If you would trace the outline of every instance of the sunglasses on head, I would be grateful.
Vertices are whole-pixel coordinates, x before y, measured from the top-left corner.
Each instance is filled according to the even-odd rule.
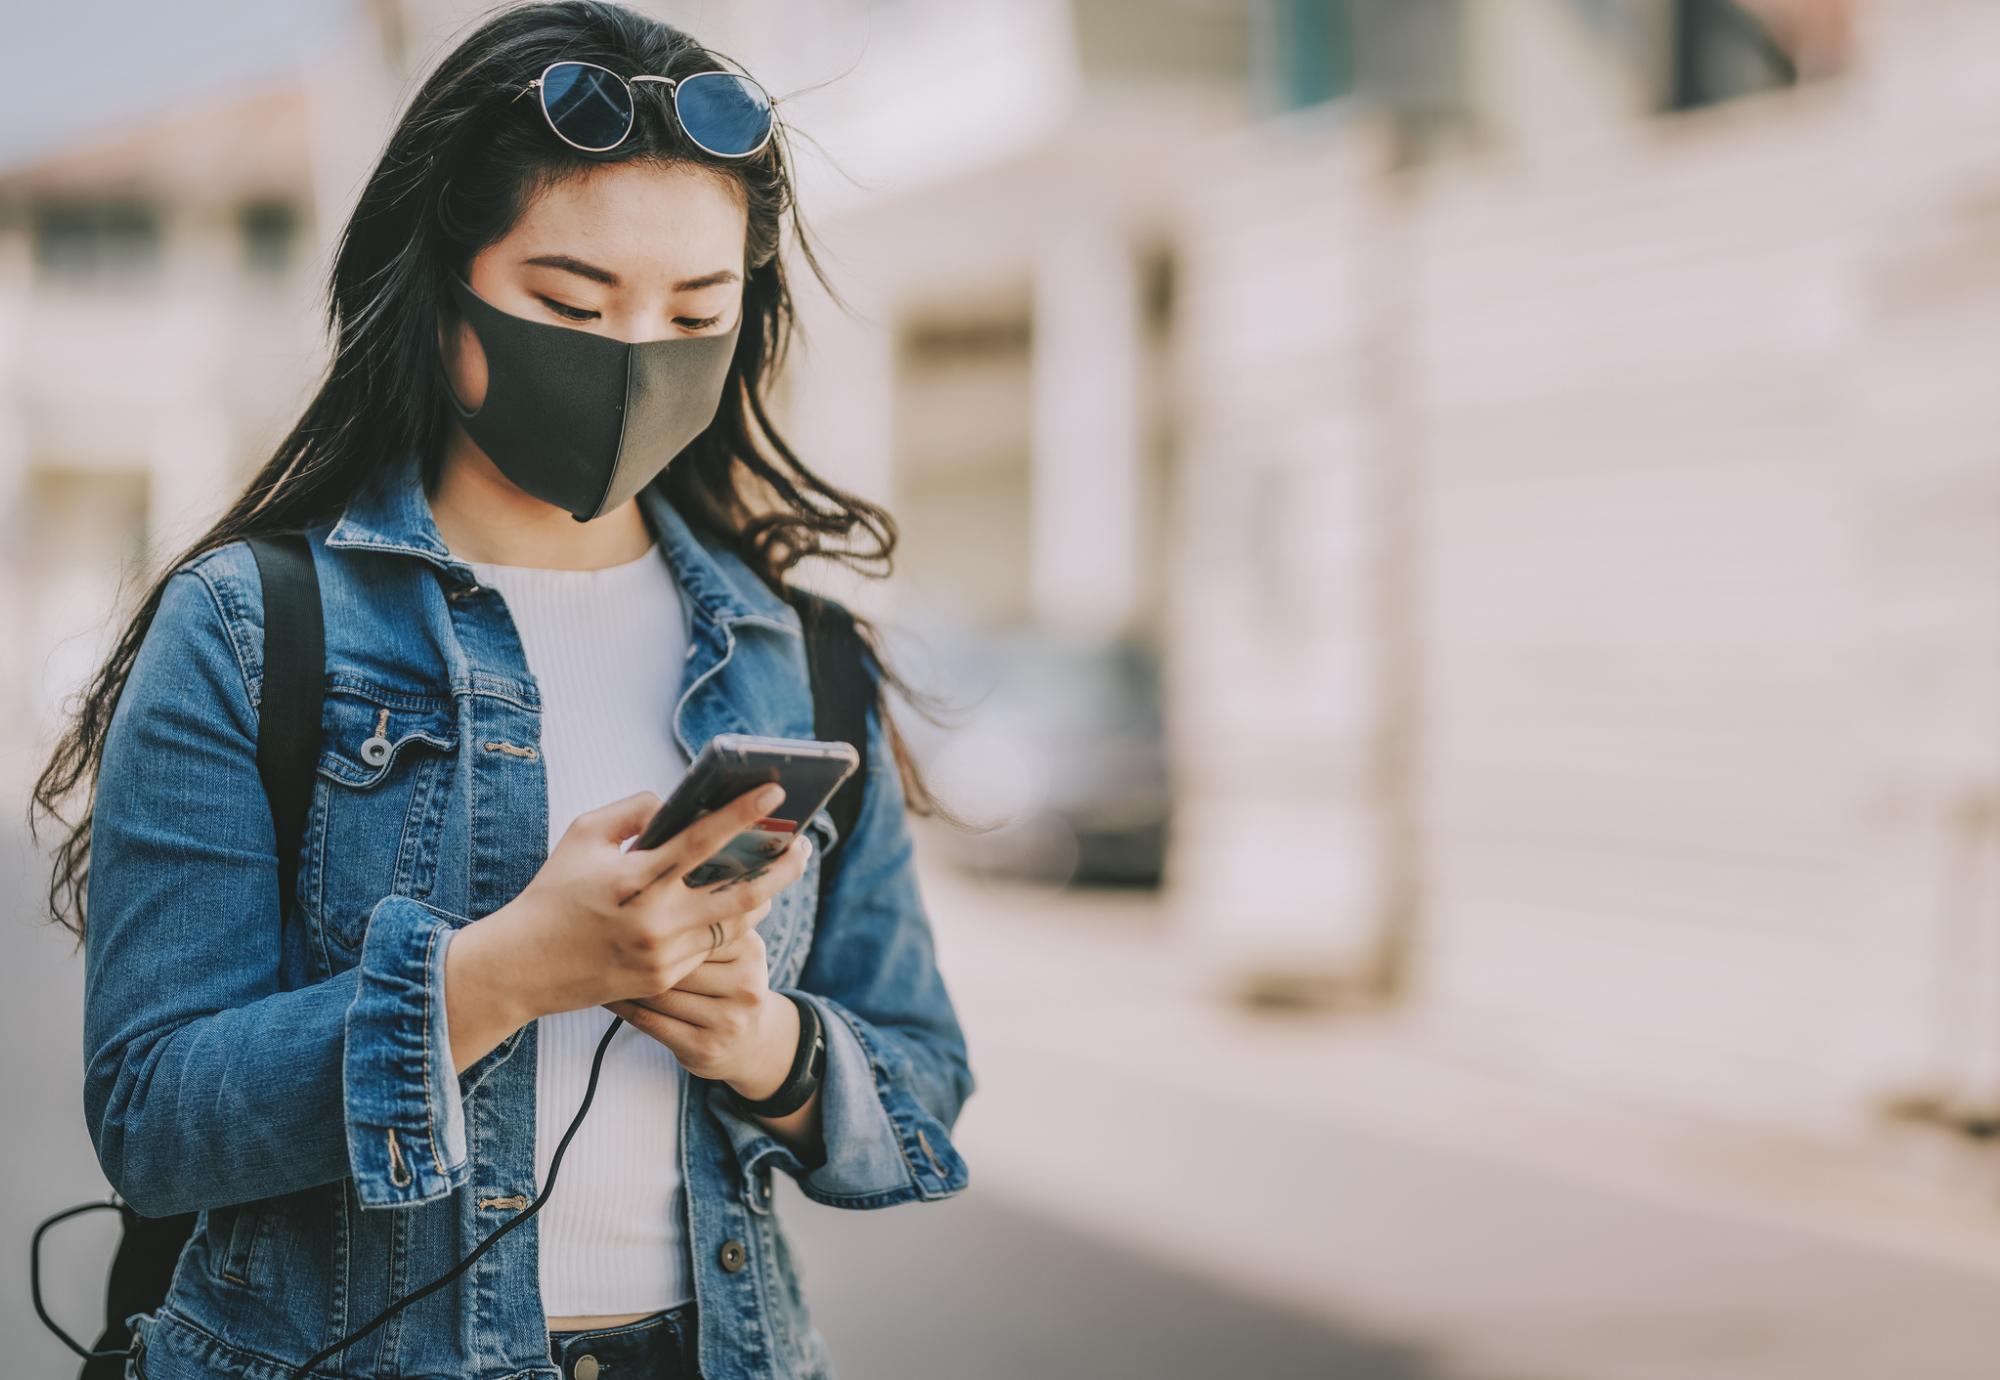
[[[688,138],[711,155],[733,158],[750,157],[763,149],[773,135],[774,121],[771,97],[753,80],[732,72],[707,71],[680,78],[638,74],[629,80],[593,62],[564,61],[550,64],[514,98],[539,90],[539,104],[552,131],[571,146],[586,152],[605,152],[625,141],[637,122],[633,83],[664,83],[670,94],[675,115]]]

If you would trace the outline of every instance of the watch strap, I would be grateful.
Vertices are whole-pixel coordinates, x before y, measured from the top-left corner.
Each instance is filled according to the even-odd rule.
[[[771,1118],[789,1115],[805,1105],[819,1086],[825,1062],[825,1037],[823,1025],[816,1005],[806,998],[787,992],[787,996],[799,1010],[800,1035],[791,1067],[784,1082],[770,1097],[757,1101],[745,1098],[732,1087],[728,1089],[729,1100],[738,1111],[748,1115]]]

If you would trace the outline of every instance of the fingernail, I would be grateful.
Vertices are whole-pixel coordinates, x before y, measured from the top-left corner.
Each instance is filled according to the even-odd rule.
[[[783,788],[774,784],[766,787],[759,795],[756,803],[760,806],[767,809],[774,806],[782,800],[784,796]]]
[[[813,851],[814,846],[810,836],[800,835],[800,843],[802,850],[802,856],[809,858]]]

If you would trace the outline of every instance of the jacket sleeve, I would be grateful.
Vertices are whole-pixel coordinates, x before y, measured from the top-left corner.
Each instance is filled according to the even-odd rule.
[[[401,897],[376,905],[357,966],[313,985],[280,991],[280,921],[274,827],[256,764],[257,716],[250,689],[262,682],[261,620],[254,571],[246,582],[215,555],[170,577],[110,722],[95,797],[86,925],[85,1112],[98,1159],[113,1187],[140,1213],[157,1216],[242,1203],[353,1176],[365,1205],[416,1203],[448,1193],[469,1175],[459,1080],[453,1070],[443,1002],[443,957],[459,919]]]
[[[962,1031],[935,960],[932,933],[919,889],[900,776],[872,699],[867,714],[869,771],[852,837],[838,843],[843,856],[796,987],[781,989],[815,1002],[827,1037],[827,1059],[819,1093],[825,1158],[809,1165],[756,1121],[733,1110],[721,1085],[710,1087],[709,1101],[724,1123],[746,1176],[767,1158],[794,1178],[808,1198],[833,1206],[871,1208],[952,1195],[967,1186],[968,1171],[949,1134],[974,1086]]]

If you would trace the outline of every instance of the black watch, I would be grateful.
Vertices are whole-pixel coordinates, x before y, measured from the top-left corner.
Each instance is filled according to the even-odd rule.
[[[771,1096],[759,1101],[746,1099],[732,1087],[728,1087],[728,1096],[733,1106],[742,1114],[769,1118],[783,1117],[797,1111],[807,1103],[819,1086],[825,1063],[825,1041],[823,1028],[817,1007],[809,1000],[791,993],[785,993],[799,1010],[800,1036],[791,1067],[784,1082]]]

